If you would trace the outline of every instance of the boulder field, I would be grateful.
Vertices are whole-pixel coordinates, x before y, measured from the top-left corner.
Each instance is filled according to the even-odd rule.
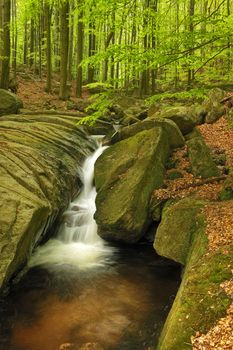
[[[207,145],[199,130],[195,126],[206,121],[207,123],[213,122],[216,116],[211,118],[213,110],[208,104],[209,111],[204,114],[202,108],[196,108],[197,112],[195,119],[190,109],[180,108],[172,108],[168,111],[155,114],[141,121],[122,128],[112,136],[110,146],[96,162],[95,179],[97,190],[97,210],[95,216],[98,225],[99,235],[109,241],[117,241],[128,244],[137,242],[143,239],[147,239],[147,230],[155,221],[154,240],[154,247],[157,254],[179,263],[182,268],[182,279],[180,287],[161,334],[156,350],[187,350],[192,348],[191,339],[196,331],[207,332],[216,321],[225,315],[230,302],[229,297],[219,285],[231,277],[231,268],[232,254],[225,254],[224,250],[232,251],[226,247],[221,247],[215,251],[209,251],[208,245],[206,207],[214,204],[201,197],[188,194],[183,198],[182,193],[180,198],[163,199],[159,198],[159,191],[164,190],[164,176],[169,162],[168,158],[174,149],[181,148],[185,151],[185,156],[189,161],[188,171],[192,174],[195,180],[203,184],[227,177],[222,172],[223,159],[217,159]],[[219,199],[232,199],[232,175],[230,174],[224,184]],[[153,193],[153,189],[158,189],[158,198]],[[217,202],[217,206],[222,207],[222,202]],[[222,109],[219,102],[216,108]],[[208,116],[207,121],[203,116]],[[179,169],[175,168],[178,175]]]
[[[71,197],[77,192],[77,171],[83,160],[93,148],[93,144],[82,129],[76,126],[77,121],[76,117],[60,116],[50,116],[40,115],[34,116],[12,115],[0,117],[0,257],[1,261],[0,268],[0,289],[4,288],[8,282],[26,262],[33,248],[37,242],[48,230],[62,211],[68,206]]]

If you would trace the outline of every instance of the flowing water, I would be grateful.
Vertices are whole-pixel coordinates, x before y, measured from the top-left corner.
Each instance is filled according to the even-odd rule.
[[[5,299],[0,300],[0,350],[153,350],[177,289],[179,282],[179,269],[169,262],[157,256],[150,245],[140,244],[133,247],[129,246],[113,247],[105,243],[97,234],[97,227],[94,219],[96,190],[93,185],[94,163],[105,149],[100,146],[94,154],[85,161],[81,174],[83,188],[78,198],[72,202],[64,215],[64,219],[56,239],[51,239],[43,246],[36,250],[29,263],[29,269],[18,284],[12,287],[11,291]]]

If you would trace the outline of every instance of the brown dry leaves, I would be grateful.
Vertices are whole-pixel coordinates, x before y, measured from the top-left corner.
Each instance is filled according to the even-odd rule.
[[[233,242],[233,215],[232,217],[233,209],[233,205],[232,201],[226,201],[221,203],[211,204],[205,207],[204,211],[207,219],[207,225],[206,234],[208,235],[209,245],[209,250],[214,251],[218,250],[222,246],[226,246]],[[227,249],[226,252],[227,254]]]
[[[215,251],[221,247],[225,247],[224,253],[229,254],[227,245],[229,248],[233,241],[233,201],[226,201],[224,202],[218,202],[210,204],[204,208],[204,210],[207,220],[207,227],[206,234],[208,235],[209,245],[209,251]],[[205,335],[198,332],[191,339],[193,347],[193,350],[233,350],[233,301],[227,310],[227,315],[219,320],[215,326]],[[227,166],[233,166],[233,129],[230,129],[227,122],[223,117],[216,124],[202,124],[199,128],[208,145],[217,149],[224,149],[227,156]],[[232,279],[221,284],[221,286],[230,297],[233,300],[233,279]]]
[[[218,194],[222,188],[222,184],[225,179],[217,178],[215,182],[213,177],[213,183],[204,183],[210,180],[204,180],[200,178],[195,178],[191,173],[187,171],[191,166],[189,160],[187,156],[187,145],[181,149],[176,150],[171,157],[171,160],[177,162],[179,171],[182,173],[183,177],[178,179],[174,180],[165,179],[165,188],[160,189],[156,190],[153,194],[157,199],[162,201],[164,200],[178,198],[183,198],[192,194],[195,194],[198,198],[202,198],[208,200],[213,201],[217,200]]]
[[[195,336],[191,339],[193,347],[193,350],[232,350],[233,348],[233,304],[232,302],[229,308],[228,308],[226,317],[220,319],[216,325],[205,335],[201,335],[198,331]],[[233,279],[230,281],[228,281],[222,284],[221,286],[232,299],[233,297]]]

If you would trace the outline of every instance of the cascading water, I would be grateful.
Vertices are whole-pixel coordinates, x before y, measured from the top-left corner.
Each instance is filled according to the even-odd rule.
[[[38,248],[32,257],[29,262],[29,267],[40,265],[46,265],[49,267],[67,264],[78,266],[79,269],[93,267],[103,265],[108,261],[113,252],[113,248],[109,247],[97,234],[97,225],[94,219],[94,214],[96,210],[95,202],[96,194],[96,190],[93,184],[94,178],[94,165],[99,156],[102,154],[106,147],[99,145],[98,149],[89,157],[85,161],[79,175],[83,183],[83,187],[81,193],[74,201],[70,203],[68,210],[64,214],[64,219],[59,231],[56,239],[50,239],[45,245]]]

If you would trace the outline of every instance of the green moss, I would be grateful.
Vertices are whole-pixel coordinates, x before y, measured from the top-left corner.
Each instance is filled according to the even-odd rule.
[[[222,200],[229,200],[233,198],[233,176],[232,169],[230,169],[230,173],[228,177],[227,178],[224,183],[223,188],[220,193],[219,195],[219,199]]]
[[[162,220],[157,230],[154,245],[155,250],[158,254],[173,260],[182,264],[185,264],[190,248],[192,240],[192,235],[197,228],[196,218],[197,214],[203,206],[205,202],[191,198],[186,198],[181,200],[175,201],[168,201],[164,207],[162,214]]]
[[[224,247],[216,252],[209,252],[206,255],[208,242],[205,232],[205,219],[202,213],[197,218],[197,229],[193,236],[193,243],[188,258],[181,285],[172,308],[169,314],[158,344],[156,350],[185,350],[192,349],[191,341],[191,337],[196,331],[207,332],[220,318],[224,316],[228,307],[230,302],[228,297],[220,287],[220,283],[231,278],[232,253],[229,255],[224,254]],[[228,251],[232,251],[232,247],[227,247]]]
[[[95,216],[99,229],[99,233],[104,239],[128,242],[136,242],[143,236],[147,227],[150,223],[149,213],[149,205],[151,194],[153,190],[162,186],[164,174],[164,165],[169,154],[169,147],[166,133],[160,128],[152,128],[138,133],[134,136],[120,142],[108,148],[96,162],[95,173],[95,177],[97,192],[96,204],[97,208]]]
[[[198,128],[197,130],[196,126],[191,132],[186,135],[185,136],[185,140],[190,140],[196,137],[201,137],[201,133],[200,132]]]
[[[172,171],[171,171],[167,174],[167,178],[170,180],[174,180],[180,178],[184,177],[183,176],[183,174],[181,172],[174,170]]]
[[[178,164],[178,160],[176,158],[175,160],[171,158],[170,157],[166,163],[166,169],[169,169],[167,170],[171,169],[176,168]]]
[[[211,156],[211,154],[210,150],[202,137],[195,137],[187,142],[188,148],[188,153],[192,168],[192,172],[194,176],[205,178],[207,178],[215,176],[219,176],[220,172],[213,160]]]

